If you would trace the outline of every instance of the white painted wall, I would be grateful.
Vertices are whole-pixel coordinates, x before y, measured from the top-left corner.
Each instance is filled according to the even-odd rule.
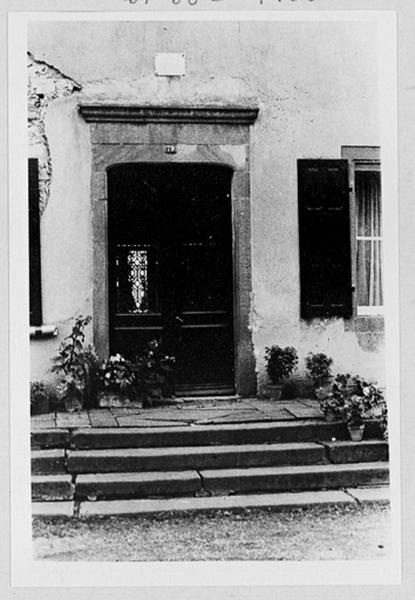
[[[299,320],[299,284],[296,162],[298,158],[339,158],[341,145],[379,145],[376,27],[369,23],[150,23],[99,23],[34,23],[30,25],[28,48],[35,58],[46,61],[81,84],[83,98],[143,103],[250,103],[256,97],[260,115],[252,130],[251,174],[253,295],[251,320],[259,374],[262,381],[264,347],[271,344],[296,346],[302,359],[308,351],[325,351],[335,359],[335,370],[349,370],[383,381],[383,347],[381,342],[374,351],[363,350],[354,331],[346,331],[342,319],[308,325]],[[63,324],[62,333],[67,327],[68,321],[80,312],[91,314],[91,236],[89,203],[90,163],[88,127],[76,113],[77,94],[67,99],[53,102],[48,109],[47,126],[53,169],[50,198],[42,219],[42,275],[45,322]],[[179,79],[155,78],[154,57],[157,52],[186,52],[186,75]],[[59,340],[33,342],[33,378],[46,377],[46,358]]]

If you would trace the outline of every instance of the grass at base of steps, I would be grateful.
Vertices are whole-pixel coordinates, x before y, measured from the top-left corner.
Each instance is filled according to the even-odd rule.
[[[201,514],[197,513],[148,515],[143,516],[89,517],[84,519],[34,518],[33,530],[35,558],[59,561],[135,561],[258,560],[286,561],[295,560],[364,560],[389,558],[391,549],[390,514],[387,506],[352,502],[344,505],[321,505],[304,508],[294,508],[281,512],[260,508],[247,508],[240,512],[225,510]]]

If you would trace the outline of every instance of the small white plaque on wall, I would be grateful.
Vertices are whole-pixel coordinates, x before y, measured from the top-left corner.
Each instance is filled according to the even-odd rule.
[[[185,53],[157,53],[155,56],[155,72],[157,76],[181,76],[185,75]]]

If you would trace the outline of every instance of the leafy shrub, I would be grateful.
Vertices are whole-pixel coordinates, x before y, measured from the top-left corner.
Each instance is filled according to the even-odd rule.
[[[305,360],[307,373],[312,380],[315,388],[319,388],[328,383],[332,374],[331,369],[333,362],[332,358],[323,353],[309,353]]]
[[[64,338],[58,350],[58,354],[52,359],[53,365],[51,371],[61,374],[61,380],[57,388],[59,398],[67,402],[72,402],[76,408],[82,408],[85,404],[92,402],[95,396],[99,361],[95,351],[92,345],[84,346],[85,336],[85,327],[92,321],[90,316],[84,317],[80,314],[75,320],[70,334]]]
[[[271,347],[266,347],[265,352],[266,368],[269,378],[273,384],[278,384],[284,379],[290,376],[297,366],[298,362],[298,357],[297,352],[294,347],[289,346],[282,348],[278,346],[273,346]]]
[[[47,412],[49,409],[49,405],[50,399],[49,394],[45,387],[44,383],[37,381],[35,381],[30,384],[30,398],[31,414],[37,414]]]
[[[162,350],[159,340],[151,340],[148,344],[143,354],[138,357],[136,365],[138,393],[142,400],[144,406],[151,406],[154,399],[160,399],[166,392],[173,369],[175,361],[175,357],[166,355]]]

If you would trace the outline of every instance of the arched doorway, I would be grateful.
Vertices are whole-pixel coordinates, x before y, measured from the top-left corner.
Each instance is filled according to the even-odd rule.
[[[161,339],[167,352],[176,355],[175,381],[177,393],[235,393],[234,306],[234,284],[231,187],[233,170],[225,165],[173,163],[129,163],[108,167],[108,279],[109,301],[109,347],[111,355],[117,352],[130,357],[140,352],[149,340]]]

